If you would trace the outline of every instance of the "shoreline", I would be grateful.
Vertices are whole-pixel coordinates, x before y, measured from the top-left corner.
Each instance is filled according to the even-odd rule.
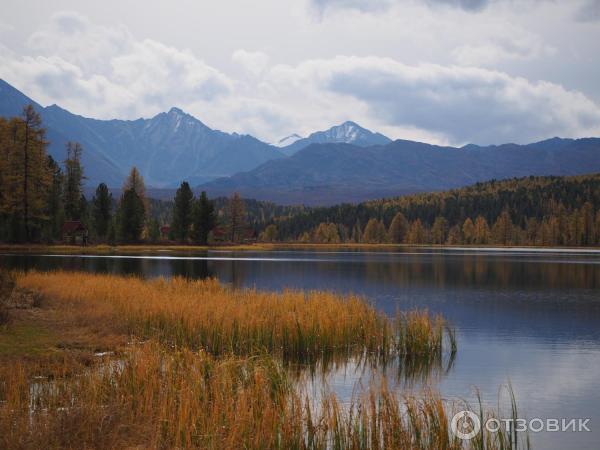
[[[432,250],[440,250],[450,252],[461,252],[465,251],[503,253],[546,253],[569,254],[600,254],[600,247],[555,247],[533,246],[505,246],[491,245],[487,246],[477,245],[469,246],[431,245],[346,243],[342,244],[288,243],[250,243],[252,244],[212,245],[205,246],[173,244],[131,244],[111,246],[107,245],[80,246],[57,244],[0,244],[0,254],[42,254],[73,255],[121,255],[141,253],[183,253],[206,252],[218,253],[237,252],[316,251],[320,250],[333,252],[350,251],[394,251],[411,249]]]

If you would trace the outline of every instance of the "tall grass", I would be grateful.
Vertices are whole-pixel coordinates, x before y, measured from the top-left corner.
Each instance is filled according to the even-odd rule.
[[[0,270],[0,326],[7,324],[9,322],[10,316],[7,305],[10,297],[13,291],[14,285],[14,279],[12,274],[6,271]]]
[[[354,396],[350,404],[342,404],[334,394],[326,392],[318,399],[306,396],[291,369],[316,360],[323,366],[339,363],[350,356],[368,359],[371,354],[385,362],[397,355],[406,372],[417,372],[439,360],[445,345],[453,359],[456,348],[454,333],[442,319],[417,310],[389,319],[360,298],[321,292],[301,292],[265,293],[253,289],[233,290],[213,280],[195,281],[178,278],[150,280],[128,277],[59,272],[55,273],[18,273],[15,280],[19,289],[32,289],[44,294],[44,308],[54,308],[67,322],[77,323],[78,329],[102,329],[133,334],[134,342],[122,352],[85,368],[70,359],[36,367],[18,362],[0,367],[0,448],[20,449],[190,449],[388,449],[431,450],[448,449],[513,450],[518,442],[511,434],[487,435],[469,442],[461,442],[449,432],[449,415],[454,408],[430,392],[419,398],[401,397],[386,388],[385,380],[373,382]]]
[[[239,359],[227,357],[218,360],[203,352],[195,354],[189,350],[169,351],[154,341],[132,350],[123,360],[115,362],[107,360],[104,365],[87,371],[76,377],[62,377],[64,370],[52,370],[45,381],[29,379],[23,367],[4,368],[0,385],[0,448],[23,449],[94,448],[101,449],[138,448],[274,448],[281,422],[281,411],[286,407],[289,390],[281,367],[268,358]]]
[[[264,353],[280,356],[287,361],[309,362],[335,354],[363,353],[370,355],[391,356],[430,357],[442,353],[444,334],[449,337],[451,351],[455,350],[454,334],[441,317],[433,317],[425,312],[413,312],[398,315],[397,320],[390,319],[361,298],[353,295],[341,296],[326,292],[287,291],[280,293],[258,291],[254,289],[234,290],[214,280],[192,280],[180,278],[147,280],[132,277],[66,272],[39,273],[31,272],[17,275],[17,284],[22,287],[39,291],[56,305],[72,312],[78,310],[81,319],[103,322],[108,326],[122,325],[132,334],[141,339],[155,338],[168,345],[204,350],[214,355],[232,354],[239,355],[252,355]]]
[[[341,405],[335,395],[331,395],[323,400],[317,427],[309,424],[307,441],[317,443],[314,448],[367,450],[371,449],[448,450],[462,449],[477,450],[507,450],[530,449],[530,442],[526,433],[519,437],[514,430],[502,430],[491,432],[484,428],[472,440],[462,441],[451,432],[450,420],[454,413],[469,407],[466,402],[454,403],[444,401],[434,391],[427,391],[419,397],[411,396],[400,396],[389,390],[384,382],[376,385],[372,384],[358,395],[349,405]],[[499,418],[499,410],[484,409],[480,398],[477,405],[483,418]],[[518,419],[516,406],[513,402],[512,419]]]
[[[0,447],[14,450],[74,448],[99,449],[139,448],[150,449],[192,448],[213,449],[369,449],[449,450],[466,448],[489,450],[516,448],[503,445],[512,438],[504,433],[466,442],[460,441],[450,433],[448,422],[452,408],[432,392],[420,397],[400,397],[387,389],[385,383],[375,384],[356,396],[350,405],[343,405],[334,394],[327,395],[317,404],[301,396],[288,381],[282,365],[268,356],[245,358],[227,357],[215,358],[205,352],[173,351],[156,342],[148,342],[134,348],[120,361],[105,360],[103,365],[86,371],[78,376],[65,377],[65,368],[55,368],[45,380],[31,380],[22,366],[0,368]]]

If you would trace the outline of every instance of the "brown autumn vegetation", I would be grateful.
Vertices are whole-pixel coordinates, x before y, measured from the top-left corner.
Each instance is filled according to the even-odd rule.
[[[450,351],[455,351],[453,336],[442,319],[417,311],[399,315],[395,320],[385,318],[362,299],[320,292],[306,293],[299,292],[267,293],[251,290],[233,290],[212,280],[196,281],[178,278],[147,280],[131,277],[60,272],[52,273],[16,273],[14,289],[7,288],[13,305],[35,294],[39,300],[21,308],[8,307],[11,321],[0,329],[0,343],[11,327],[26,325],[40,326],[61,340],[58,348],[52,338],[48,340],[48,354],[0,355],[0,448],[21,449],[114,449],[118,448],[155,449],[186,448],[375,449],[402,448],[410,449],[513,448],[510,434],[488,435],[465,444],[449,433],[448,422],[454,407],[430,391],[418,398],[399,396],[382,382],[367,386],[355,395],[350,405],[342,404],[334,394],[326,392],[320,400],[305,396],[285,361],[304,362],[335,355],[369,354],[406,357],[412,361],[440,354],[445,343],[450,341]]]
[[[286,291],[282,293],[264,292],[253,289],[234,290],[214,280],[192,280],[181,278],[145,280],[133,277],[65,272],[42,273],[30,272],[17,276],[17,282],[20,287],[38,292],[63,304],[62,309],[76,316],[74,320],[104,329],[118,327],[141,339],[156,338],[169,345],[205,350],[213,355],[233,354],[246,356],[264,352],[293,361],[313,360],[326,354],[356,352],[380,356],[430,354],[441,350],[443,337],[447,333],[453,345],[453,334],[441,317],[431,317],[422,311],[399,314],[396,320],[391,320],[362,299],[351,295],[343,297],[327,292]]]

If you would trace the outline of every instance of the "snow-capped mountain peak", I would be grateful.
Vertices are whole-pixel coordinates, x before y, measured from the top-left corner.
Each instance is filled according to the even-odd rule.
[[[335,126],[324,132],[322,132],[324,137],[331,141],[336,142],[351,143],[357,140],[361,134],[371,134],[371,132],[361,127],[355,123],[350,121],[347,121],[342,124],[338,126]],[[312,133],[316,135],[319,133]]]
[[[366,147],[374,145],[384,145],[392,141],[382,134],[372,132],[351,121],[346,121],[339,125],[329,128],[328,130],[315,132],[311,134],[306,138],[301,139],[296,135],[292,135],[298,137],[292,142],[288,142],[278,145],[282,147],[285,154],[290,155],[313,143],[346,143]]]

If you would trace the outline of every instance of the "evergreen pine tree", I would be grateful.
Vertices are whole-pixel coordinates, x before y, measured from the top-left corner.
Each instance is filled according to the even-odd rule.
[[[351,239],[353,243],[358,243],[362,242],[362,232],[360,222],[361,221],[357,220],[354,225],[352,231]]]
[[[192,215],[193,224],[192,229],[192,238],[195,243],[202,245],[207,245],[210,231],[214,228],[216,221],[214,203],[207,198],[206,192],[203,191],[196,202],[195,200]]]
[[[95,195],[92,200],[93,206],[93,212],[92,210],[94,226],[97,234],[100,239],[106,239],[112,218],[112,195],[109,191],[107,185],[104,183],[100,183],[97,188]]]
[[[583,204],[580,212],[582,228],[582,245],[593,245],[594,242],[595,226],[594,209],[592,204],[588,201]]]
[[[153,243],[157,243],[160,239],[160,227],[158,221],[155,219],[150,219],[149,221],[148,232],[148,237],[150,242]]]
[[[110,221],[107,234],[107,243],[112,246],[116,245],[117,237],[115,222],[114,218],[113,220]]]
[[[65,166],[65,181],[64,204],[65,215],[68,220],[81,220],[83,212],[82,209],[83,206],[81,202],[82,196],[83,169],[81,165],[81,157],[83,149],[79,143],[69,141],[66,146],[67,148],[67,157],[64,162]]]
[[[47,197],[46,210],[46,215],[48,219],[48,224],[46,228],[46,240],[49,241],[59,240],[61,237],[62,225],[65,219],[63,200],[63,187],[64,177],[61,168],[50,155],[47,159],[48,170],[51,177],[51,181]]]
[[[140,240],[143,232],[145,220],[145,209],[142,201],[134,189],[129,189],[124,192],[120,202],[118,215],[119,221],[119,233],[120,239],[129,242],[136,242]]]
[[[229,202],[229,224],[230,238],[232,242],[237,242],[242,240],[244,235],[246,217],[245,206],[238,192],[235,192]]]
[[[134,191],[142,202],[144,206],[144,212],[146,216],[149,212],[149,202],[146,196],[146,190],[144,180],[137,168],[133,166],[128,176],[123,185],[122,190],[124,192],[130,189]]]
[[[181,184],[176,193],[174,202],[173,217],[171,228],[175,239],[183,243],[187,242],[189,235],[192,222],[193,193],[188,183],[184,181]]]

